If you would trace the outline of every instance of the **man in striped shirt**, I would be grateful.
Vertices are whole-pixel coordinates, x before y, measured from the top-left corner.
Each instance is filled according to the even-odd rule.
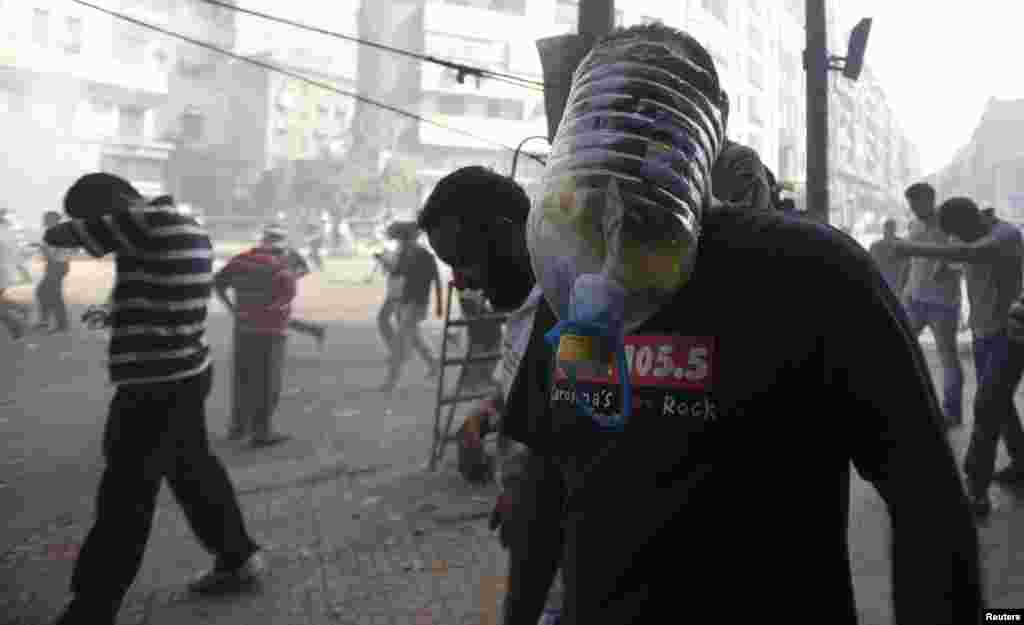
[[[106,465],[99,487],[96,520],[81,549],[72,578],[73,599],[57,624],[114,625],[121,602],[138,572],[149,535],[157,496],[165,478],[201,544],[217,558],[215,568],[197,578],[189,588],[196,592],[222,592],[253,583],[265,568],[259,547],[248,534],[234,489],[223,465],[208,447],[205,406],[213,381],[210,350],[203,337],[212,282],[212,247],[206,232],[192,219],[178,214],[168,195],[148,202],[126,181],[108,174],[88,174],[77,181],[65,195],[64,207],[71,220],[48,229],[44,237],[45,244],[57,247],[81,247],[96,257],[115,254],[116,278],[111,319],[109,371],[116,388],[102,441]]]
[[[280,399],[286,343],[291,314],[291,304],[296,295],[296,267],[290,258],[284,229],[268,227],[259,246],[235,256],[215,275],[214,286],[218,297],[235,318],[234,343],[234,376],[231,423],[228,435],[229,439],[236,440],[251,434],[253,447],[264,447],[284,442],[288,437],[271,432],[271,420]],[[234,300],[228,297],[227,290],[234,291]]]

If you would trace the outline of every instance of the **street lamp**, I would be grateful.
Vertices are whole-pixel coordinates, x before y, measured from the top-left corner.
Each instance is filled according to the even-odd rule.
[[[829,69],[841,70],[845,77],[853,81],[857,81],[862,71],[867,42],[873,18],[862,18],[852,30],[848,42],[847,57],[829,56]]]
[[[533,136],[523,139],[514,151],[510,175],[508,176],[514,180],[517,167],[518,158],[523,147],[529,140],[540,139],[548,141],[548,138],[544,136]]]

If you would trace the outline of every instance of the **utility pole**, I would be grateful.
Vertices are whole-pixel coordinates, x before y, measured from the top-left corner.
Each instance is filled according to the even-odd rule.
[[[596,41],[611,32],[614,27],[614,0],[580,0],[578,11],[578,23],[577,32],[537,40],[537,44],[542,66],[545,85],[544,92],[545,106],[548,124],[548,142],[553,142],[567,102],[574,71]]]
[[[804,53],[804,64],[806,75],[807,144],[806,148],[807,160],[806,181],[808,216],[824,223],[829,221],[828,111],[829,97],[828,83],[830,63],[827,47],[826,0],[806,0],[806,47]]]
[[[595,41],[610,33],[614,27],[614,0],[580,0],[579,4],[578,25],[578,33],[591,38]]]

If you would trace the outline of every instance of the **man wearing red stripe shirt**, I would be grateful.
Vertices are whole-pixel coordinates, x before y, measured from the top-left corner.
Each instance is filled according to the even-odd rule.
[[[234,376],[231,423],[227,437],[236,441],[251,433],[253,447],[265,447],[285,441],[288,437],[272,432],[271,419],[280,399],[287,331],[291,313],[291,304],[296,295],[297,278],[291,269],[284,245],[286,234],[279,228],[267,227],[260,245],[233,258],[215,276],[215,292],[235,318],[234,343]],[[234,302],[227,295],[228,289],[234,290]]]

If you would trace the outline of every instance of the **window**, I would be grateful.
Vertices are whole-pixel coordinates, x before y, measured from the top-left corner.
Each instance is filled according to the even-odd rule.
[[[518,15],[525,15],[525,10],[526,0],[446,0],[447,4],[485,9]]]
[[[49,45],[49,21],[50,15],[48,10],[38,8],[33,10],[33,18],[32,25],[33,41],[37,46],[46,47]]]
[[[188,111],[182,114],[182,138],[186,141],[190,141],[194,142],[202,140],[204,132],[204,124],[205,120],[203,115],[197,111]]]
[[[796,82],[798,79],[798,66],[796,58],[794,54],[784,51],[781,54],[781,66],[784,79],[789,82]]]
[[[114,26],[112,43],[113,53],[116,59],[121,62],[131,64],[139,64],[145,62],[146,39],[142,32],[133,25],[118,21]]]
[[[763,87],[763,68],[759,60],[753,57],[748,57],[748,77],[751,83],[759,87]]]
[[[753,50],[759,52],[763,52],[764,48],[764,40],[761,31],[752,24],[748,28],[748,40]]]
[[[763,125],[763,119],[758,95],[751,95],[749,99],[748,116],[750,121],[759,125]]]
[[[760,135],[756,133],[750,133],[748,136],[747,145],[755,151],[760,154],[762,151],[762,143]]]
[[[20,91],[8,90],[0,90],[0,112],[4,112],[12,114],[24,113],[26,110],[26,99],[24,94]]]
[[[723,23],[728,23],[728,0],[701,0],[702,7]]]
[[[66,32],[63,47],[67,54],[80,54],[82,49],[82,22],[81,18],[69,16],[65,18],[65,26]]]
[[[487,117],[494,118],[519,121],[523,119],[524,111],[524,105],[521,101],[509,99],[502,99],[492,98],[488,100],[488,106]]]
[[[122,139],[141,140],[144,136],[145,114],[145,110],[133,107],[121,107],[119,112],[118,129],[118,134]]]
[[[575,28],[578,24],[578,0],[556,0],[555,11],[555,23],[561,25],[569,25]]]
[[[804,14],[805,6],[805,0],[787,0],[786,6],[787,10],[794,20],[795,20],[802,26],[804,26],[805,20]]]
[[[783,102],[783,121],[786,128],[795,130],[801,127],[800,110],[796,98],[790,96],[786,96]]]
[[[465,107],[465,111],[464,115],[468,117],[480,118],[484,118],[488,117],[489,109],[489,99],[477,96],[464,97]]]
[[[437,97],[437,112],[443,115],[459,116],[466,114],[466,97],[459,95],[451,95],[445,94]]]

